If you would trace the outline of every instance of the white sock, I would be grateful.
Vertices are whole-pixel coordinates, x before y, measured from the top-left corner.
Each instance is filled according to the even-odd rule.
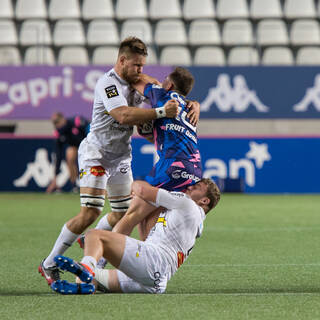
[[[108,290],[109,290],[108,280],[109,276],[109,270],[105,269],[95,269],[95,279],[97,282]]]
[[[72,232],[67,228],[66,223],[62,228],[60,234],[57,239],[52,250],[49,255],[45,260],[44,263],[44,267],[47,268],[55,265],[54,258],[55,256],[63,254],[71,245],[75,242],[79,235]]]
[[[99,229],[111,231],[112,230],[112,226],[109,223],[107,218],[108,216],[108,214],[107,214],[101,218],[95,228],[95,229]]]
[[[81,263],[82,263],[88,266],[94,271],[96,267],[97,263],[96,259],[94,257],[90,256],[84,256],[81,261]]]

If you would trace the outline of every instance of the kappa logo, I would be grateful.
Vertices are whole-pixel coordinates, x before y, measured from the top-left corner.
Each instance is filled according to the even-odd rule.
[[[37,186],[42,188],[47,187],[54,177],[55,166],[53,161],[50,162],[48,152],[45,148],[40,148],[35,151],[34,161],[26,163],[26,168],[23,174],[18,178],[13,181],[13,185],[18,188],[21,187],[27,187],[32,179],[36,184]],[[63,187],[67,182],[69,178],[69,174],[66,162],[63,160],[60,167],[60,172],[57,176],[57,183],[58,187]]]
[[[115,85],[111,85],[111,86],[105,88],[105,91],[108,98],[112,98],[118,96],[119,96],[119,94],[116,86]]]
[[[293,110],[296,112],[305,112],[308,110],[309,106],[313,105],[316,110],[320,112],[320,95],[319,97],[320,91],[320,73],[315,76],[313,87],[309,88],[306,89],[306,92],[304,96],[300,102],[293,106]]]
[[[217,79],[217,83],[216,87],[210,88],[207,96],[201,104],[201,111],[208,112],[213,105],[221,112],[229,112],[233,111],[237,113],[241,113],[246,111],[251,106],[255,107],[258,112],[269,112],[269,107],[264,105],[260,100],[257,95],[255,91],[249,89],[245,77],[242,75],[238,75],[234,76],[233,81],[233,88],[231,84],[231,80],[229,75],[224,73],[219,75]]]

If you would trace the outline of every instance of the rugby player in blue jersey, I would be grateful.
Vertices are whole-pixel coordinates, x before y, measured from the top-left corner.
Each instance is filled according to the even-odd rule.
[[[150,100],[151,108],[155,108],[157,113],[161,114],[165,111],[163,105],[170,100],[176,100],[179,104],[179,115],[175,118],[168,118],[164,117],[153,121],[153,134],[144,133],[150,141],[150,137],[154,141],[159,157],[158,161],[146,177],[145,180],[153,186],[161,188],[170,191],[185,191],[187,187],[196,183],[202,178],[202,168],[200,155],[197,144],[197,130],[188,117],[187,101],[186,97],[192,89],[194,83],[194,79],[192,75],[188,70],[178,66],[174,71],[167,76],[161,85],[157,84],[157,80],[147,75],[142,75],[139,82],[132,86]],[[161,208],[155,210],[154,204],[145,203],[140,202],[139,198],[135,198],[132,202],[125,216],[118,222],[113,231],[125,234],[130,234],[134,226],[140,223],[139,227],[140,239],[145,239],[151,228],[157,221]]]

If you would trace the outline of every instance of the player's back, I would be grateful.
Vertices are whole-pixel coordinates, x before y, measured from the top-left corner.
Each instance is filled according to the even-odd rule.
[[[186,260],[192,249],[195,243],[196,237],[201,233],[205,216],[204,211],[190,198],[186,194],[179,192],[167,192],[161,189],[161,195],[159,192],[159,203],[163,201],[162,205],[170,209],[161,213],[154,228],[151,231],[146,241],[155,244],[158,248],[159,252],[163,255],[170,265],[172,275],[182,263]]]
[[[144,94],[149,99],[152,106],[154,108],[162,107],[166,102],[172,99],[176,100],[179,104],[179,115],[175,118],[161,118],[154,121],[154,134],[157,150],[160,156],[163,156],[167,158],[186,159],[194,158],[196,154],[199,156],[197,144],[197,130],[195,126],[191,125],[187,117],[188,110],[186,98],[174,91],[168,91],[156,85],[147,84]]]

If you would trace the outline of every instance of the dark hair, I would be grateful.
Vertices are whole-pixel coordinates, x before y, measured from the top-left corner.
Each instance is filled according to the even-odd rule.
[[[136,37],[128,37],[121,42],[119,49],[119,55],[120,55],[124,54],[127,58],[130,57],[131,54],[137,54],[141,55],[146,56],[148,55],[147,50],[147,48],[143,41]]]
[[[217,185],[211,179],[205,178],[203,178],[199,181],[204,183],[207,185],[207,189],[206,198],[207,196],[210,200],[210,202],[208,205],[208,212],[215,207],[218,203],[220,199],[220,191]]]
[[[170,80],[173,82],[174,86],[174,90],[181,94],[185,96],[192,90],[194,83],[194,78],[192,74],[186,69],[181,67],[176,67],[174,71],[169,75]]]

